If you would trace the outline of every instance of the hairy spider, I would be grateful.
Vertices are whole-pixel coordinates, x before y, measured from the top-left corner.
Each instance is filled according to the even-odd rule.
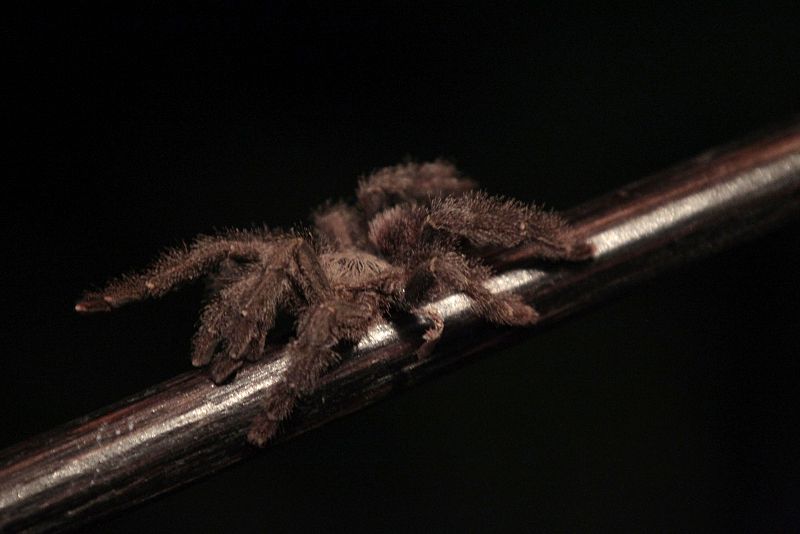
[[[192,363],[196,366],[210,366],[211,379],[218,383],[231,378],[246,360],[257,360],[264,352],[266,340],[280,310],[296,317],[296,334],[286,347],[290,355],[284,376],[247,432],[250,443],[261,446],[274,436],[280,423],[288,417],[298,397],[313,392],[322,373],[338,361],[336,346],[341,342],[357,342],[372,325],[386,317],[392,308],[424,315],[430,322],[417,353],[422,358],[430,353],[443,330],[442,318],[421,305],[455,291],[467,294],[476,313],[490,322],[523,326],[537,321],[538,313],[514,294],[493,294],[483,286],[492,271],[480,261],[479,252],[489,247],[510,247],[527,243],[538,257],[550,260],[581,260],[591,255],[591,246],[575,241],[561,216],[514,200],[491,196],[476,190],[476,182],[460,177],[453,165],[440,160],[422,164],[410,163],[384,168],[359,181],[355,204],[329,203],[312,213],[313,228],[305,232],[273,230],[230,231],[219,235],[199,236],[191,245],[166,252],[152,266],[142,272],[117,279],[100,291],[86,293],[75,307],[78,312],[107,311],[144,298],[159,297],[185,283],[206,276],[212,289],[193,340]]]

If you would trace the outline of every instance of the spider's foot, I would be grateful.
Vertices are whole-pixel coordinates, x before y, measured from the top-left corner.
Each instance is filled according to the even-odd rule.
[[[586,241],[576,243],[568,247],[567,259],[574,261],[583,261],[592,259],[596,251],[594,245]]]
[[[133,295],[126,294],[113,296],[109,294],[86,294],[75,306],[75,311],[82,313],[107,312],[125,305],[140,298]]]
[[[107,297],[99,296],[89,296],[76,303],[74,309],[80,313],[108,312],[114,309],[112,302]]]
[[[424,342],[416,349],[415,354],[419,360],[427,359],[432,353],[440,339],[444,328],[444,321],[440,313],[432,309],[423,309],[416,312],[432,323],[422,336]]]
[[[244,364],[244,361],[240,359],[233,359],[222,355],[218,355],[211,364],[209,370],[210,378],[215,384],[220,385],[230,380]]]
[[[247,434],[247,441],[251,444],[260,447],[265,447],[277,432],[281,421],[271,418],[267,413],[263,412],[254,419]]]
[[[426,340],[416,349],[415,354],[418,360],[424,360],[430,357],[430,356],[438,343],[438,338],[433,340]]]
[[[520,300],[511,300],[505,303],[503,320],[509,324],[516,325],[531,325],[539,321],[540,315],[534,308]]]

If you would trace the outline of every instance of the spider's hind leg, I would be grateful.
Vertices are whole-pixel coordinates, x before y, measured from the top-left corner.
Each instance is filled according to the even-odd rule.
[[[492,271],[486,266],[468,259],[459,253],[447,252],[428,260],[417,268],[417,279],[428,278],[436,289],[431,297],[436,298],[454,292],[462,292],[470,299],[473,310],[484,319],[495,323],[513,325],[533,325],[540,317],[534,308],[524,302],[520,296],[512,293],[494,294],[485,285]],[[418,314],[431,320],[432,324],[423,337],[423,342],[416,352],[417,356],[421,358],[427,357],[432,352],[444,329],[442,316],[425,306],[414,311]],[[414,291],[414,288],[407,288],[407,291]]]
[[[577,261],[589,259],[593,252],[592,246],[575,238],[566,220],[556,213],[544,210],[537,206],[524,204],[516,200],[490,196],[482,192],[477,191],[458,196],[453,196],[433,200],[425,224],[435,230],[467,240],[473,247],[512,247],[523,244],[531,249],[531,254],[544,259]]]
[[[356,193],[359,205],[370,218],[382,210],[397,204],[407,202],[415,202],[428,203],[431,198],[450,195],[460,195],[477,187],[477,183],[470,179],[462,177],[453,165],[443,160],[434,161],[420,164],[408,163],[382,168],[360,182]]]

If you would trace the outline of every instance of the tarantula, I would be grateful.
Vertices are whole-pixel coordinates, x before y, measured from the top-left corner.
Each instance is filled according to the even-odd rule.
[[[478,253],[492,247],[511,247],[525,243],[543,260],[581,260],[591,255],[591,247],[574,239],[561,216],[514,200],[493,197],[476,190],[477,183],[461,176],[451,164],[439,160],[422,164],[410,163],[384,168],[359,181],[355,204],[327,203],[312,214],[313,228],[307,231],[255,230],[200,236],[190,245],[166,252],[147,270],[111,281],[102,291],[87,292],[74,308],[80,312],[108,311],[137,300],[160,296],[190,281],[206,276],[212,289],[193,340],[192,363],[196,366],[210,366],[210,377],[216,384],[231,378],[246,361],[260,358],[279,311],[296,317],[296,335],[285,348],[291,356],[283,378],[251,425],[247,440],[262,447],[289,415],[298,397],[313,392],[322,374],[338,361],[337,346],[342,342],[354,343],[393,309],[422,314],[429,322],[417,353],[422,358],[430,353],[443,330],[443,318],[421,305],[455,291],[469,296],[475,312],[490,322],[523,326],[536,322],[539,314],[515,294],[493,294],[483,286],[492,271],[481,261]]]

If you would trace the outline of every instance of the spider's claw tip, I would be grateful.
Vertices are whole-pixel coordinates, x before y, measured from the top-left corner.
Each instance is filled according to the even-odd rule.
[[[239,369],[243,366],[244,362],[240,360],[234,360],[227,358],[223,358],[215,361],[211,366],[209,372],[211,380],[217,385],[221,385],[231,380],[235,375]]]
[[[592,259],[596,252],[596,248],[592,243],[588,242],[582,242],[572,246],[569,254],[571,259],[579,261],[587,260]]]
[[[254,446],[262,448],[269,444],[278,432],[280,421],[273,418],[262,412],[252,423],[247,433],[247,441]]]
[[[82,300],[75,304],[74,309],[76,312],[83,313],[88,313],[109,311],[113,308],[110,302],[103,298],[90,298],[88,299]]]
[[[261,436],[254,432],[250,431],[247,435],[247,441],[251,444],[262,449],[265,445],[267,441],[261,437]]]
[[[260,429],[251,428],[247,434],[247,441],[256,447],[263,448],[271,441],[276,429],[277,428],[258,428]]]
[[[195,367],[203,367],[207,365],[211,362],[213,356],[213,352],[209,352],[205,353],[196,353],[192,355],[191,363]]]

